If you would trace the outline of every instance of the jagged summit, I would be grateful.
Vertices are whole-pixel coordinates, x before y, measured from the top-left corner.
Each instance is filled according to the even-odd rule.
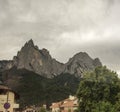
[[[82,60],[91,59],[91,57],[85,52],[80,52],[76,54],[71,58],[70,59],[69,61],[72,61],[73,59],[78,60]]]
[[[33,40],[31,38],[28,42],[28,44],[34,44]]]
[[[32,39],[31,39],[26,43],[29,45],[33,45],[34,47],[34,43]]]
[[[74,74],[78,77],[81,77],[85,71],[89,71],[93,70],[96,66],[102,66],[102,65],[99,59],[97,57],[95,60],[90,57],[86,52],[80,52],[76,54],[71,58],[70,59],[66,64],[65,68],[65,72],[72,74]]]
[[[78,56],[87,56],[89,55],[85,52],[80,52],[74,55],[75,57]]]
[[[25,43],[25,44],[17,54],[17,56],[14,56],[13,60],[10,62],[0,62],[0,67],[2,71],[3,69],[4,68],[9,69],[13,67],[14,66],[18,69],[24,69],[35,72],[35,73],[40,74],[40,75],[48,78],[52,78],[54,76],[58,75],[62,73],[68,73],[73,74],[78,77],[81,77],[85,71],[93,70],[96,66],[100,66],[102,65],[99,59],[98,58],[94,59],[93,59],[85,52],[80,52],[76,54],[71,58],[69,60],[66,64],[63,64],[59,62],[52,58],[52,57],[47,49],[43,48],[44,49],[39,49],[38,47],[34,45],[34,43],[32,39],[29,40],[29,41]]]
[[[28,40],[30,41],[27,41],[23,47],[23,48],[26,47],[34,47],[34,43],[32,39]]]
[[[43,48],[41,51],[44,53],[49,54],[49,51],[47,49]]]
[[[44,55],[46,55],[51,57],[49,51],[47,49],[43,48],[43,49],[39,51]]]
[[[16,57],[13,61],[14,61],[15,65],[18,69],[22,69],[24,68],[28,70],[33,71],[36,73],[49,78],[53,77],[54,74],[59,74],[63,71],[64,67],[62,66],[65,66],[59,63],[53,59],[52,59],[51,55],[50,55],[48,50],[44,48],[41,50],[37,49],[39,48],[35,46],[33,40],[29,40],[22,48],[18,53]]]

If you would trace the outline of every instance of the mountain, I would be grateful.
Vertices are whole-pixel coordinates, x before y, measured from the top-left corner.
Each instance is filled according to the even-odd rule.
[[[0,72],[7,70],[13,67],[13,61],[9,60],[10,61],[5,60],[1,60],[3,61],[0,61]]]
[[[38,105],[45,104],[49,105],[53,102],[59,101],[65,99],[63,98],[67,98],[70,94],[74,95],[75,94],[79,84],[80,78],[83,76],[84,72],[93,70],[95,67],[100,66],[102,65],[99,59],[97,57],[96,59],[92,59],[87,53],[83,52],[78,53],[76,54],[71,58],[70,58],[68,62],[64,64],[59,62],[53,58],[52,57],[47,49],[44,49],[46,48],[40,50],[37,46],[34,45],[33,40],[29,40],[29,41],[25,43],[25,44],[17,54],[17,56],[13,56],[13,60],[6,60],[0,61],[0,80],[2,80],[3,81],[5,85],[7,85],[15,91],[20,94],[20,100],[19,102],[21,107],[24,107],[28,105]]]
[[[48,50],[46,49],[39,50],[37,46],[35,46],[32,40],[31,40],[27,42],[18,53],[17,56],[15,56],[13,60],[14,64],[17,68],[18,69],[23,69],[23,68],[34,72],[38,74],[43,75],[43,76],[48,78],[52,78],[54,75],[59,74],[63,71],[64,67],[64,64],[60,63],[51,57]]]
[[[70,59],[69,60],[66,64],[65,67],[65,71],[63,72],[71,74],[75,74],[76,77],[82,77],[82,76],[84,72],[93,70],[94,68],[98,66],[102,66],[102,65],[99,59],[98,58],[94,59],[91,58],[88,54],[84,52],[79,52],[81,53],[78,53],[75,55]]]
[[[45,49],[40,50],[37,46],[35,46],[32,39],[25,43],[25,45],[20,49],[22,50],[18,51],[17,56],[14,56],[13,60],[9,61],[0,61],[0,71],[8,70],[13,67],[16,67],[18,69],[25,69],[33,72],[45,77],[50,78],[54,78],[52,77],[57,76],[62,73],[66,73],[73,74],[77,77],[81,77],[85,71],[90,71],[94,69],[95,67],[100,66],[102,65],[99,59],[98,58],[94,59],[91,58],[87,53],[83,52],[78,53],[71,58],[68,62],[64,64],[59,62],[51,57],[48,50],[44,48]]]

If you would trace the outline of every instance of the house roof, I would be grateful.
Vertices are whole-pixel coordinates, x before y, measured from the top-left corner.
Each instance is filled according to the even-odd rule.
[[[14,93],[15,94],[15,98],[18,99],[19,99],[20,96],[14,91],[10,88],[9,87],[4,85],[0,85],[0,90],[4,90],[5,92],[10,91]]]
[[[49,107],[52,108],[59,108],[62,103],[63,102],[57,102],[55,103],[51,103],[53,104]]]
[[[75,101],[71,100],[68,101],[63,103],[60,107],[74,107],[78,106],[77,102],[76,104]]]
[[[71,98],[73,99],[68,98],[59,102],[54,103],[53,102],[51,107],[50,105],[50,108],[54,108],[67,107],[77,107],[78,106],[77,99],[76,97]]]

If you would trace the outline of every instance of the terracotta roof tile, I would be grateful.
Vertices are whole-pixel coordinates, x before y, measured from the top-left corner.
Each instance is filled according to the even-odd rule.
[[[55,102],[57,103],[51,103],[53,104],[49,107],[52,108],[59,108],[62,102]]]
[[[67,107],[77,107],[78,106],[77,102],[77,98],[76,97],[73,99],[68,98],[59,102],[53,103],[52,104],[50,107],[50,108],[54,108]]]
[[[75,107],[79,105],[75,104],[73,100],[72,101],[68,101],[62,104],[61,107]]]

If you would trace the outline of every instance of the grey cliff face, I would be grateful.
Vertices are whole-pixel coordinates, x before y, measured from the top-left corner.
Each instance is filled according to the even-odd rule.
[[[66,64],[65,71],[66,73],[75,74],[75,76],[79,77],[83,77],[82,76],[85,71],[90,71],[94,69],[94,68],[98,66],[102,66],[102,65],[98,58],[95,59],[95,60],[91,58],[88,54],[84,52],[81,52],[77,54],[73,56],[74,57],[70,59]]]
[[[83,52],[81,52],[75,55],[70,59],[69,60],[66,64],[61,63],[52,58],[48,50],[44,48],[45,49],[39,50],[39,48],[38,47],[34,45],[33,40],[29,40],[29,41],[25,43],[25,44],[17,54],[17,56],[14,56],[13,60],[11,61],[0,61],[0,71],[8,70],[14,66],[16,66],[18,70],[19,69],[26,69],[30,71],[32,71],[40,75],[48,78],[52,78],[53,77],[61,74],[62,73],[68,73],[73,74],[77,77],[82,77],[83,73],[86,71],[90,71],[94,69],[94,68],[98,66],[103,66],[98,58],[94,59],[91,58],[87,53]]]
[[[64,67],[64,65],[58,62],[53,59],[52,58],[50,55],[48,50],[46,49],[39,50],[37,46],[34,46],[34,44],[32,40],[30,40],[30,41],[26,43],[24,47],[22,48],[20,52],[19,51],[16,57],[14,57],[14,61],[15,67],[16,65],[18,69],[20,69],[24,68],[31,71],[35,71],[34,72],[39,74],[43,76],[48,78],[52,78],[54,76],[52,75],[57,75],[61,73],[63,71]]]
[[[5,71],[3,70],[7,70],[13,67],[13,61],[9,60],[10,61],[2,60],[4,61],[0,61],[0,72]]]

